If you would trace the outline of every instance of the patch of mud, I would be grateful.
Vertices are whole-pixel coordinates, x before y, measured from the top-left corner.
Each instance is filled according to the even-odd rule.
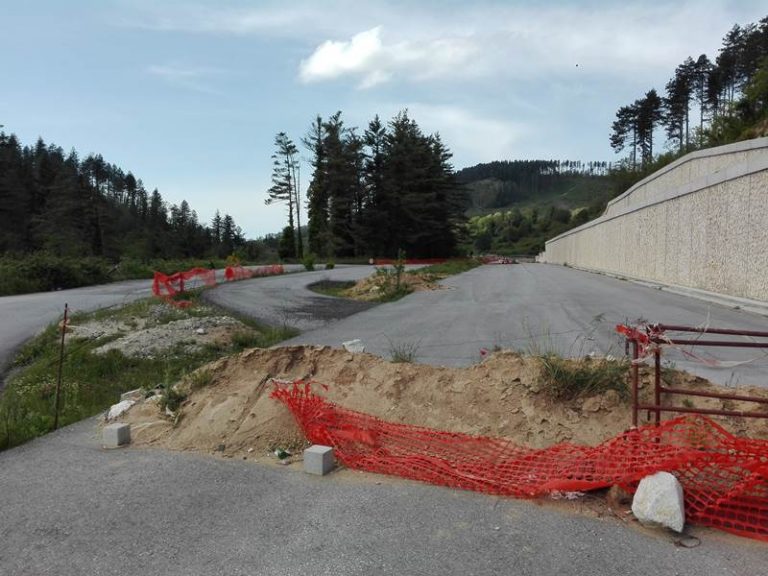
[[[340,349],[297,346],[267,349],[254,349],[212,363],[202,368],[211,374],[209,386],[190,392],[175,423],[160,413],[156,404],[138,404],[122,419],[132,424],[133,443],[173,449],[212,452],[217,450],[229,457],[260,458],[277,448],[300,450],[306,443],[287,408],[269,397],[272,379],[290,380],[309,378],[328,386],[327,392],[318,385],[314,390],[337,404],[387,420],[449,431],[506,438],[525,446],[544,447],[564,441],[593,446],[628,429],[631,419],[630,405],[614,392],[563,402],[552,402],[541,390],[541,368],[538,359],[511,352],[496,352],[482,363],[461,369],[411,364],[394,364],[370,354],[352,354]],[[768,422],[754,419],[734,418],[717,420],[733,432],[755,438],[768,438]],[[675,372],[668,376],[676,387],[709,390],[716,387],[702,379],[683,372]],[[651,371],[643,368],[641,396],[651,395]],[[704,408],[721,407],[723,401],[697,398],[697,406]],[[768,396],[764,389],[744,389],[745,393]],[[734,401],[729,409],[748,410],[749,406]],[[179,387],[189,389],[189,383]]]

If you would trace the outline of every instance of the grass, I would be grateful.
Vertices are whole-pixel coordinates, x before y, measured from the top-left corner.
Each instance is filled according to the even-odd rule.
[[[324,295],[336,297],[346,297],[345,291],[355,286],[356,282],[354,281],[340,281],[325,280],[309,285],[308,288],[313,291]]]
[[[396,343],[390,340],[389,341],[389,352],[390,358],[393,363],[412,363],[416,361],[418,355],[418,351],[420,346],[420,342],[415,342],[405,341]]]
[[[155,358],[127,357],[117,350],[95,355],[94,350],[116,336],[93,339],[67,338],[62,373],[62,392],[58,422],[63,426],[99,413],[118,401],[121,393],[138,388],[171,390],[174,384],[208,362],[250,347],[268,347],[294,335],[296,330],[261,326],[244,318],[247,326],[235,334],[229,344],[210,344],[191,354],[182,346]],[[53,430],[54,403],[60,334],[56,324],[52,324],[23,347],[14,360],[17,371],[9,380],[0,400],[0,450],[12,447]],[[220,309],[198,304],[199,296],[192,296],[196,303],[193,307],[181,310],[152,299],[137,301],[121,308],[103,309],[93,313],[74,315],[72,324],[96,320],[125,321],[140,318],[145,320],[148,327],[192,316],[212,316],[225,314]],[[198,373],[191,376],[193,385],[204,386],[209,376]],[[172,409],[181,401],[173,392],[167,394],[168,407]]]
[[[542,390],[553,400],[562,401],[572,400],[584,396],[590,396],[604,393],[610,390],[616,391],[622,400],[627,400],[629,396],[629,390],[626,381],[626,377],[629,364],[625,359],[610,360],[604,359],[594,359],[589,356],[575,359],[566,359],[552,352],[537,357],[541,367]]]
[[[449,260],[443,263],[431,265],[427,267],[416,270],[416,274],[444,277],[459,274],[480,266],[481,262],[476,259],[467,258],[463,259]]]

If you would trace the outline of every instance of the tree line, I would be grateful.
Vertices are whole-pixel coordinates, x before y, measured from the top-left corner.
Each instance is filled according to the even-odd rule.
[[[61,257],[97,256],[117,261],[124,257],[144,260],[162,258],[223,257],[246,245],[243,233],[230,215],[217,213],[209,226],[200,222],[196,213],[185,200],[178,204],[168,204],[156,188],[149,193],[143,183],[130,172],[107,162],[98,154],[90,155],[81,161],[75,150],[65,154],[62,148],[39,139],[34,146],[22,146],[17,137],[0,131],[0,254],[20,256],[34,252],[42,252]]]
[[[458,181],[464,183],[472,182],[478,180],[493,178],[505,181],[532,182],[537,182],[540,178],[550,176],[601,176],[609,173],[612,166],[610,162],[604,161],[558,160],[508,160],[482,163],[459,170],[456,175]]]
[[[450,160],[452,155],[438,134],[425,134],[406,111],[401,111],[385,125],[377,115],[360,134],[357,128],[345,126],[341,111],[327,118],[316,117],[301,142],[309,153],[312,171],[307,191],[307,245],[305,250],[301,226],[300,167],[298,147],[283,131],[276,136],[272,182],[266,203],[280,202],[286,205],[289,220],[281,235],[279,253],[282,258],[302,257],[306,251],[321,257],[395,257],[402,250],[410,257],[440,257],[452,255],[457,251],[466,218],[464,212],[467,206],[466,192],[457,180]]]
[[[750,129],[768,117],[768,16],[756,24],[734,25],[725,36],[717,57],[712,61],[705,53],[694,59],[689,57],[677,67],[660,95],[654,87],[632,103],[619,108],[612,126],[610,144],[617,153],[627,150],[629,155],[623,162],[632,169],[648,167],[654,160],[654,140],[657,129],[663,128],[667,146],[679,155],[694,149],[711,145],[717,145],[756,135]]]

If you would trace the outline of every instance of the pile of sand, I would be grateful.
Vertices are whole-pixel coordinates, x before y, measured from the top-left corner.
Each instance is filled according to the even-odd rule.
[[[148,402],[134,406],[122,419],[132,424],[132,435],[135,445],[151,445],[170,449],[212,452],[224,445],[223,455],[259,459],[277,448],[299,450],[305,442],[288,409],[269,397],[273,379],[292,380],[306,377],[328,386],[327,392],[317,385],[314,390],[341,406],[392,421],[464,433],[504,437],[529,447],[543,447],[563,441],[593,445],[627,430],[631,421],[630,405],[615,392],[563,402],[552,402],[543,391],[540,360],[510,352],[497,352],[481,363],[464,369],[411,364],[394,364],[371,354],[353,354],[336,348],[295,346],[266,349],[255,349],[213,362],[200,370],[209,372],[211,378],[198,378],[208,385],[198,390],[190,390],[194,377],[179,386],[190,393],[175,420],[161,413],[156,403]],[[732,432],[756,438],[768,438],[768,421],[733,417],[722,421]],[[710,382],[683,372],[672,372],[665,377],[679,388],[715,389]],[[712,399],[696,399],[697,407],[720,408],[724,402]],[[651,371],[643,368],[643,395],[650,394]],[[728,409],[754,410],[751,406],[729,401]],[[768,390],[751,389],[745,393],[768,396]]]

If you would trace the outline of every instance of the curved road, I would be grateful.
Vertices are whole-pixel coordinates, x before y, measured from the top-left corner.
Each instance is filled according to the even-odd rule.
[[[333,270],[303,272],[225,284],[206,292],[207,300],[270,325],[295,327],[303,333],[285,343],[340,346],[343,341],[360,338],[369,351],[387,358],[398,347],[413,347],[419,362],[443,365],[467,365],[480,360],[480,350],[499,347],[533,351],[557,350],[564,355],[623,354],[623,342],[613,330],[618,323],[643,319],[653,322],[768,330],[768,317],[614,278],[557,266],[537,264],[483,266],[443,281],[444,289],[412,294],[399,301],[376,306],[312,293],[306,286],[322,280],[355,280],[371,274],[372,266],[338,266]],[[0,366],[23,341],[60,316],[65,301],[75,310],[89,310],[133,300],[150,295],[150,281],[133,281],[64,291],[0,298]],[[725,349],[716,352],[716,358],[727,361],[750,361],[735,368],[715,368],[671,352],[664,355],[667,361],[720,383],[768,385],[768,362],[766,354]]]
[[[594,518],[557,511],[546,506],[342,470],[325,479],[301,474],[299,465],[276,467],[186,453],[144,449],[102,450],[94,419],[89,419],[0,454],[0,574],[41,575],[119,574],[123,575],[298,574],[476,574],[575,575],[716,574],[744,576],[762,573],[768,553],[764,544],[709,530],[693,529],[702,546],[689,550],[674,546],[672,535],[629,526],[612,517]],[[418,340],[420,360],[448,364],[463,364],[478,360],[479,346],[559,346],[577,353],[615,348],[612,323],[639,316],[657,320],[764,328],[763,317],[621,281],[567,269],[541,265],[486,266],[446,280],[444,290],[422,293],[352,314],[351,304],[309,292],[305,285],[323,279],[351,279],[371,273],[366,266],[243,281],[207,292],[212,300],[264,321],[302,327],[307,331],[291,341],[334,345],[355,336],[363,339],[369,350],[386,355],[391,343]],[[65,300],[84,310],[148,295],[147,281],[0,300],[3,329],[17,325],[32,333],[57,315]],[[590,509],[588,496],[579,506]]]
[[[418,362],[440,365],[467,365],[481,360],[480,349],[509,348],[532,352],[554,350],[567,356],[624,353],[623,341],[615,332],[616,324],[641,320],[673,324],[702,325],[768,331],[768,317],[640,284],[558,266],[535,264],[483,266],[444,281],[442,290],[414,293],[401,300],[365,309],[365,305],[312,293],[306,286],[323,279],[356,279],[370,273],[370,267],[351,267],[248,281],[222,286],[207,293],[211,301],[273,325],[285,324],[299,328],[303,333],[285,343],[340,346],[346,340],[361,339],[368,351],[388,358],[397,347],[415,348]],[[716,368],[699,361],[692,361],[676,351],[665,352],[665,361],[719,383],[768,385],[768,356],[761,352],[720,349],[712,353],[698,352],[702,358],[749,363],[733,368]]]

